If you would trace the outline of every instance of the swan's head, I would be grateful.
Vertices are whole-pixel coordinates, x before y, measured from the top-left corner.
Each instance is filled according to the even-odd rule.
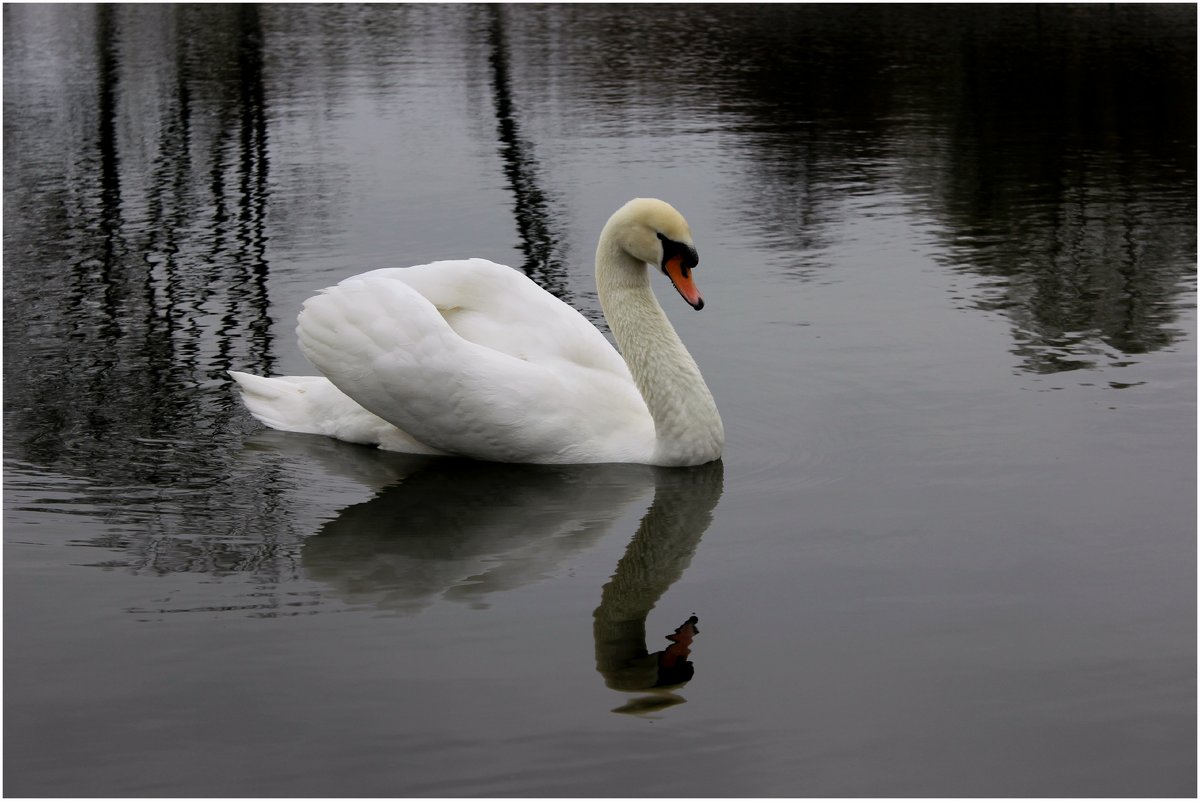
[[[628,202],[611,217],[606,228],[611,228],[620,247],[631,256],[660,270],[667,276],[680,294],[695,310],[703,309],[704,303],[691,275],[698,263],[698,256],[688,224],[682,215],[667,202],[650,198],[637,198]]]

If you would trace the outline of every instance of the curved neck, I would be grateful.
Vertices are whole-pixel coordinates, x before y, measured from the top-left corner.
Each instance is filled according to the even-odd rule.
[[[596,253],[596,279],[600,302],[619,349],[648,408],[656,429],[655,465],[697,465],[719,458],[724,440],[723,427],[714,401],[693,358],[684,346],[653,294],[648,267],[621,248],[609,227],[605,228]]]

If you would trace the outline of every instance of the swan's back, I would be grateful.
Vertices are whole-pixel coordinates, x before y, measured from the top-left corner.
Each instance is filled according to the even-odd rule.
[[[360,279],[398,280],[415,290],[436,308],[448,325],[464,339],[525,360],[565,359],[628,377],[628,366],[596,327],[573,308],[541,288],[524,274],[512,268],[482,259],[448,260],[404,268],[387,268],[360,275]]]
[[[304,355],[340,390],[366,409],[435,450],[489,460],[569,463],[649,460],[654,446],[654,424],[621,356],[587,319],[515,270],[480,258],[372,271],[348,279],[308,300],[300,314],[297,332]]]

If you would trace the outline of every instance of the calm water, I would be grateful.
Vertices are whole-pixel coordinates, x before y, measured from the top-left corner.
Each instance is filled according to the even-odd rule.
[[[4,6],[4,791],[9,795],[1194,795],[1196,791],[1196,11],[1194,6],[915,7]],[[706,309],[697,315],[661,284],[663,302],[705,373],[727,423],[724,461],[698,469],[516,467],[414,458],[261,429],[236,403],[225,370],[308,374],[291,332],[300,302],[320,288],[363,269],[477,255],[515,265],[602,324],[590,274],[595,238],[610,211],[637,194],[665,197],[687,214],[699,246]]]

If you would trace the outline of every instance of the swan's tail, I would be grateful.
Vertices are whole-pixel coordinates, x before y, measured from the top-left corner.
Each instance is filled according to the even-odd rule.
[[[313,389],[320,391],[320,383],[329,384],[329,388],[336,390],[325,378],[312,376],[290,376],[269,378],[236,371],[229,371],[229,375],[238,382],[243,402],[253,416],[267,426],[275,429],[300,433],[323,434],[321,420],[316,413],[311,393]]]
[[[324,435],[348,442],[375,445],[388,450],[422,454],[437,454],[441,452],[427,446],[368,411],[339,390],[324,376],[295,376],[263,377],[236,371],[229,371],[229,375],[238,383],[243,402],[250,413],[268,427],[289,432]]]

